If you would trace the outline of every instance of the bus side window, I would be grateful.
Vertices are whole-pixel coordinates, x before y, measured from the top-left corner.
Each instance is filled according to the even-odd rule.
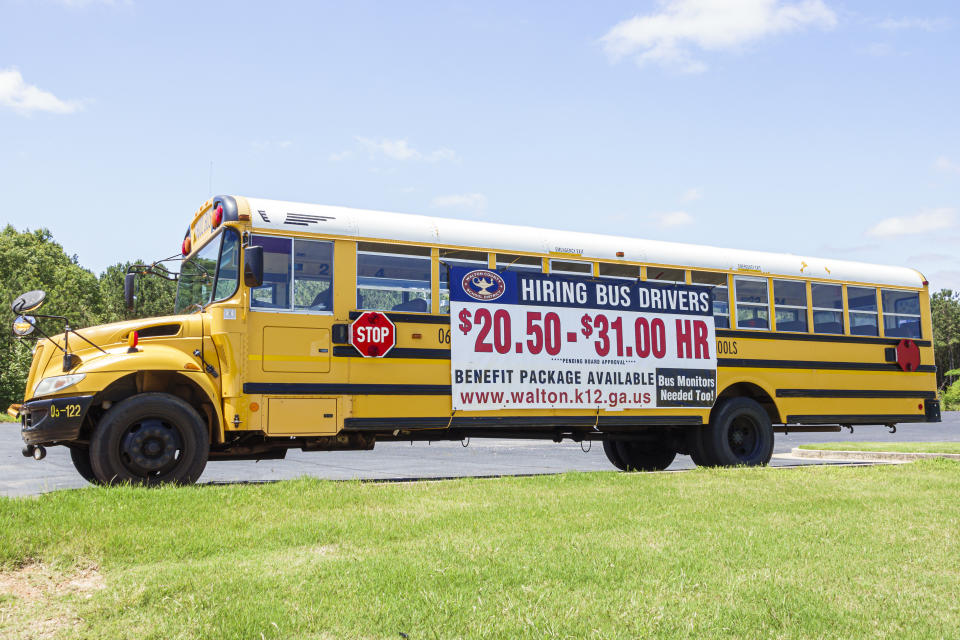
[[[672,282],[685,283],[685,269],[668,268],[655,266],[647,266],[646,280],[651,281]]]
[[[852,335],[875,336],[879,335],[877,299],[877,291],[873,288],[847,286],[847,292],[850,326],[850,331]]]
[[[332,311],[333,297],[333,242],[296,239],[294,243],[294,308],[298,310],[321,311]]]
[[[593,272],[593,266],[591,262],[578,261],[560,260],[550,259],[550,274],[557,274],[587,276],[591,276]]]
[[[426,313],[430,311],[431,281],[431,261],[429,248],[361,242],[358,246],[357,261],[357,308],[364,309]]]
[[[843,306],[841,285],[821,283],[811,283],[811,290],[814,324],[814,333],[835,334],[843,334],[843,321],[842,314]]]
[[[640,278],[640,267],[635,265],[612,263],[599,263],[599,274],[600,278],[618,279],[622,279],[630,281],[638,281]]]
[[[452,249],[440,249],[439,256],[440,264],[439,268],[440,286],[440,313],[449,314],[449,284],[448,279],[449,267],[461,267],[477,269],[488,269],[488,258],[486,253]]]
[[[758,278],[741,277],[737,276],[734,281],[736,308],[737,327],[749,329],[769,329],[769,303],[766,279]]]
[[[507,254],[498,254],[496,256],[496,266],[498,270],[502,270],[532,272],[542,273],[542,259],[538,257]]]
[[[777,331],[808,333],[806,282],[793,280],[773,280],[776,327]]]
[[[712,287],[713,310],[716,328],[729,328],[730,326],[728,289],[727,284],[727,274],[723,273],[703,272],[697,272],[695,271],[691,273],[691,283],[694,284],[704,285]]]
[[[264,254],[264,278],[262,286],[256,288],[251,291],[251,307],[266,309],[290,309],[291,255],[292,242],[290,238],[284,238],[269,236],[258,236],[254,235],[251,244],[262,246]]]
[[[882,304],[883,310],[884,332],[886,337],[921,338],[919,294],[917,292],[893,290],[882,290]]]

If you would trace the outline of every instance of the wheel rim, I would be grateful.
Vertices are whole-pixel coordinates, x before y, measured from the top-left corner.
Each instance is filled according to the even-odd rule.
[[[164,474],[176,465],[180,458],[183,448],[182,439],[176,426],[160,418],[147,418],[131,424],[126,430],[121,440],[120,449],[121,459],[124,465],[131,474],[143,477]]]
[[[728,434],[728,443],[733,454],[741,461],[749,461],[757,455],[762,441],[760,424],[749,416],[741,415],[732,421]]]

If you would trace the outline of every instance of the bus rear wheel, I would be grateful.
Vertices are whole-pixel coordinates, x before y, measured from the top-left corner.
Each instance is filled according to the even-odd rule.
[[[611,463],[621,471],[656,471],[666,469],[674,460],[676,456],[676,451],[662,443],[652,442],[613,440],[608,439],[603,442],[604,451]]]
[[[676,457],[676,451],[662,443],[653,443],[633,441],[623,441],[616,443],[617,447],[628,471],[657,471],[664,470],[669,467]]]
[[[90,461],[95,476],[104,484],[131,484],[149,486],[164,484],[191,484],[199,478],[205,467],[209,451],[209,443],[206,426],[196,410],[180,398],[165,393],[143,393],[131,397],[115,405],[101,420],[94,431],[90,446]]]
[[[764,409],[755,401],[749,398],[731,398],[724,401],[715,409],[710,424],[701,430],[699,456],[707,466],[758,466],[768,464],[772,456],[774,443],[774,434],[770,418]]]

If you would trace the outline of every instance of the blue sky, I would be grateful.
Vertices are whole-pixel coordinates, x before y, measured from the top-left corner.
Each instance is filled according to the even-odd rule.
[[[960,287],[960,99],[960,8],[954,2],[840,2],[833,0],[680,0],[582,3],[210,2],[67,0],[0,0],[0,219],[22,229],[44,226],[84,265],[98,271],[117,261],[175,254],[192,212],[211,191],[868,261],[911,266],[925,272],[933,287]]]

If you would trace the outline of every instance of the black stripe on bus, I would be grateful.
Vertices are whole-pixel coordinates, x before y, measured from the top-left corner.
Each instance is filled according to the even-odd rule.
[[[445,324],[450,324],[450,316],[447,314],[437,314],[437,315],[417,313],[393,312],[382,311],[382,313],[395,323]],[[364,311],[350,311],[349,316],[350,320],[356,320]]]
[[[807,369],[850,370],[873,371],[901,371],[897,363],[870,363],[819,361],[751,359],[723,358],[717,358],[717,367]],[[936,367],[932,365],[921,365],[917,367],[916,372],[927,373],[936,372]]]
[[[853,336],[826,334],[808,334],[764,331],[716,329],[716,337],[730,337],[781,340],[831,342],[891,345],[898,345],[902,338],[888,338]],[[927,347],[932,346],[932,341],[915,339],[913,340],[919,347]]]
[[[776,396],[784,398],[900,398],[923,399],[935,399],[937,394],[933,391],[878,390],[847,390],[825,389],[776,389]]]
[[[901,371],[897,363],[870,363],[818,361],[757,359],[717,358],[717,367],[737,367],[799,369],[859,370],[864,371]],[[450,359],[450,349],[402,348],[394,348],[383,358],[438,359]],[[356,349],[348,345],[333,347],[333,355],[337,357],[363,357]],[[937,368],[933,365],[922,365],[917,367],[916,372],[935,372]]]
[[[681,415],[665,416],[599,416],[585,416],[457,416],[451,417],[395,418],[345,418],[344,429],[351,431],[406,429],[428,429],[452,427],[498,427],[502,428],[525,427],[592,427],[596,425],[600,427],[666,426],[683,425],[688,426],[704,424],[700,416]]]
[[[927,417],[923,414],[881,414],[877,415],[861,414],[835,415],[829,413],[822,415],[787,415],[787,423],[802,424],[843,424],[882,425],[895,423],[928,422]]]
[[[450,359],[450,349],[405,348],[395,347],[382,358],[400,358],[423,359]],[[338,357],[363,357],[361,353],[352,346],[348,345],[333,346],[333,356]]]
[[[402,384],[300,383],[245,383],[242,390],[247,394],[294,395],[447,395],[451,395],[451,385]]]

